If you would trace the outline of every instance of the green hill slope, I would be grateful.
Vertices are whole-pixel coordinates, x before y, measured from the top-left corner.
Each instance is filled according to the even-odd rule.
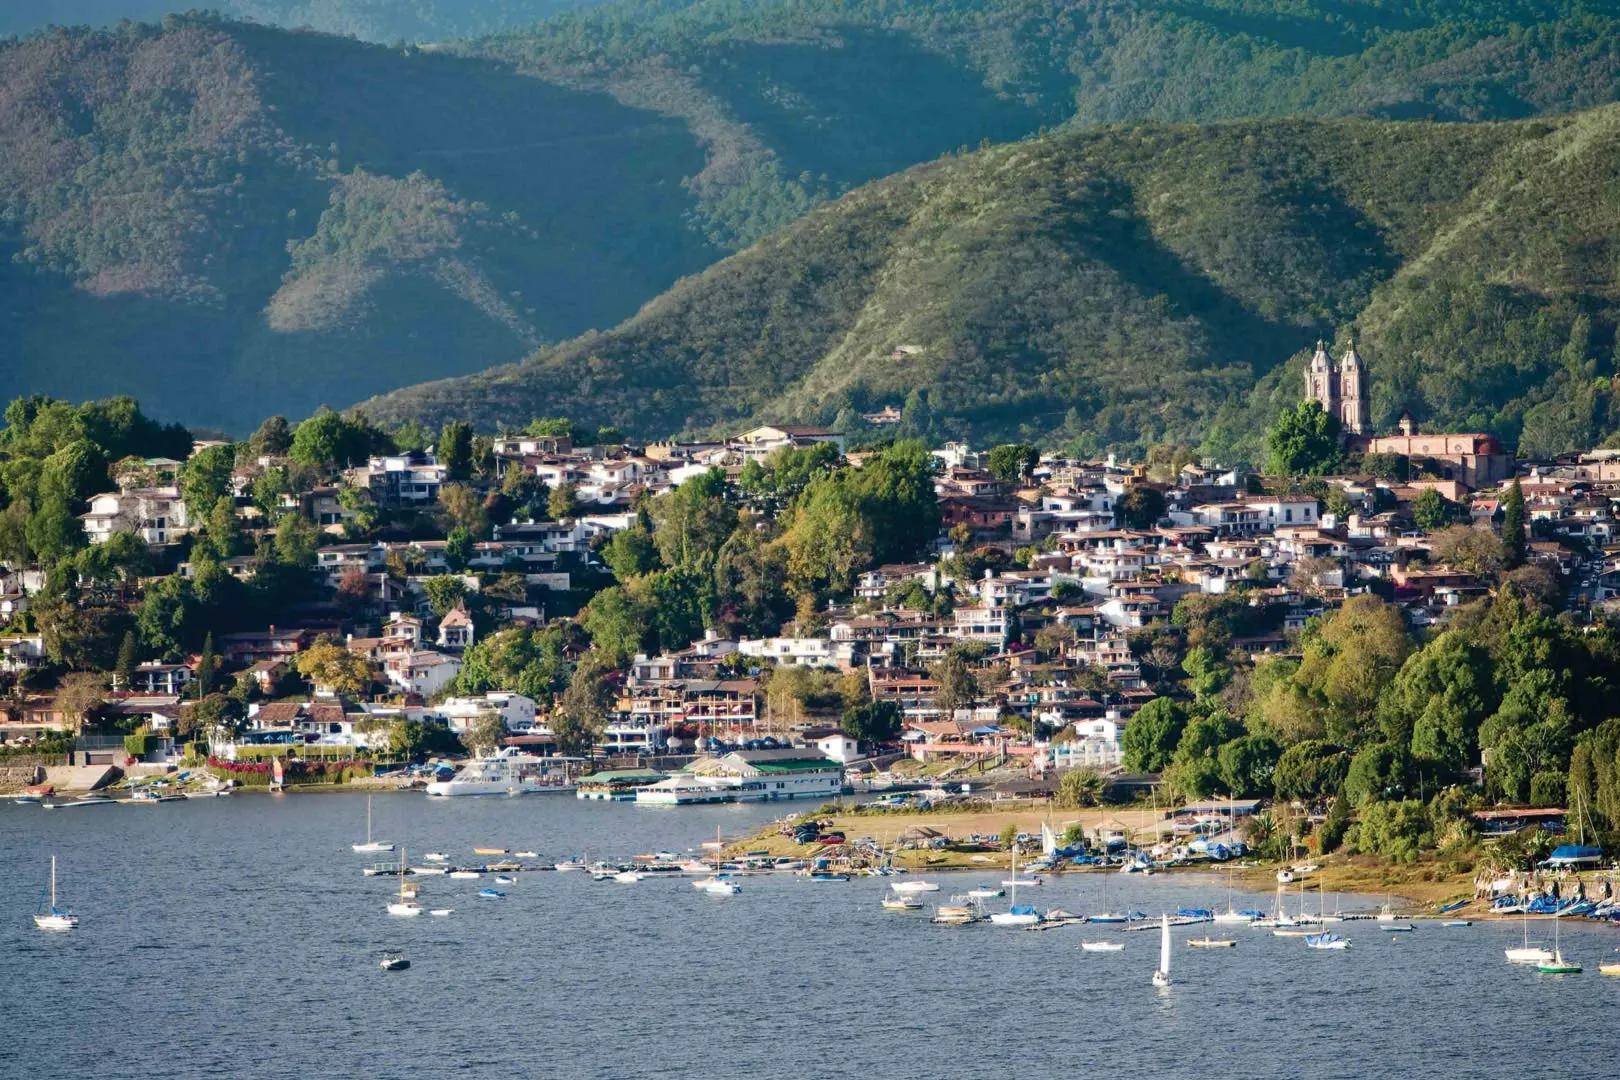
[[[943,160],[867,186],[671,290],[621,327],[541,351],[522,364],[409,389],[366,404],[381,416],[471,416],[488,425],[562,413],[652,436],[779,418],[850,422],[855,411],[911,401],[910,414],[937,434],[1076,440],[1092,446],[1186,442],[1224,454],[1249,451],[1277,403],[1298,397],[1298,357],[1317,335],[1356,332],[1373,377],[1375,421],[1386,428],[1404,407],[1425,422],[1487,429],[1541,452],[1561,450],[1609,431],[1620,209],[1611,187],[1620,170],[1620,106],[1557,120],[1475,125],[1350,121],[1268,121],[1203,126],[1145,125],[1056,135]]]
[[[35,390],[76,397],[134,393],[160,416],[243,429],[268,410],[290,413],[517,360],[540,345],[618,323],[668,287],[859,185],[964,147],[1021,139],[1040,130],[1146,118],[1173,121],[1302,114],[1506,120],[1614,101],[1620,84],[1620,18],[1603,5],[1557,2],[1266,0],[1148,3],[1143,0],[619,0],[500,36],[419,51],[187,16],[155,28],[47,33],[0,47],[0,396]],[[1305,270],[1305,282],[1266,285],[1278,304],[1302,288],[1337,312],[1349,304]],[[321,14],[406,10],[369,0],[264,5]],[[409,5],[422,18],[471,13],[476,5],[440,2]],[[1352,279],[1390,270],[1388,251],[1361,257]],[[1139,267],[1141,288],[1167,262]],[[1087,244],[1135,243],[1099,232]],[[1243,322],[1205,332],[1239,335]]]
[[[78,398],[135,393],[160,415],[244,430],[270,410],[299,414],[422,378],[473,371],[520,356],[536,344],[616,321],[678,276],[710,264],[719,253],[683,221],[695,202],[669,178],[701,169],[701,151],[680,122],[624,107],[605,95],[553,86],[477,59],[384,49],[344,39],[199,20],[177,20],[167,30],[130,26],[108,33],[57,31],[0,49],[0,397],[37,391]]]

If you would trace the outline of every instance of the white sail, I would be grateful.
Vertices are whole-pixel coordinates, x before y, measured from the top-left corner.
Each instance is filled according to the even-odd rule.
[[[1048,858],[1054,857],[1058,849],[1057,840],[1049,825],[1043,822],[1042,827],[1042,852]]]
[[[1171,932],[1169,919],[1167,914],[1162,916],[1161,929],[1161,951],[1158,970],[1161,975],[1168,979],[1170,970],[1171,946]]]

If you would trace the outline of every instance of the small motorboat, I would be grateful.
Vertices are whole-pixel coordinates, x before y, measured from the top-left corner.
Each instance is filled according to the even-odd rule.
[[[588,869],[587,864],[577,859],[568,859],[557,862],[554,866],[554,870],[559,872],[580,871]]]
[[[1194,938],[1187,939],[1186,946],[1196,948],[1228,948],[1237,946],[1236,939],[1214,939],[1206,935],[1205,937],[1200,939]]]
[[[481,872],[470,870],[453,870],[448,874],[448,878],[460,880],[475,880],[481,878]]]
[[[850,875],[841,873],[816,872],[809,875],[809,879],[814,882],[846,882],[850,880]]]
[[[1304,942],[1307,948],[1328,951],[1340,951],[1348,949],[1350,942],[1334,932],[1323,932],[1304,936]]]
[[[506,898],[506,893],[492,888],[483,888],[477,893],[477,897],[482,900],[497,900]]]
[[[1017,876],[1002,880],[1001,884],[1006,887],[1029,887],[1040,886],[1043,882],[1039,876],[1029,877],[1015,877]]]
[[[453,913],[453,909],[446,908],[442,909],[432,909],[429,914],[434,917],[446,917]]]
[[[902,894],[881,897],[880,904],[883,910],[903,912],[921,910],[924,906],[922,902],[913,896]]]
[[[1453,928],[1458,927],[1468,927],[1472,925],[1471,920],[1455,919],[1453,920],[1447,920],[1442,923],[1443,927]]]
[[[693,882],[694,888],[712,895],[734,895],[740,893],[741,889],[733,880],[723,875],[717,875],[709,878]]]
[[[385,971],[396,971],[405,970],[410,967],[410,960],[398,954],[387,954],[380,962],[381,969]]]
[[[509,850],[505,848],[483,847],[475,847],[472,849],[474,854],[483,855],[504,855],[509,854]]]
[[[538,858],[538,853],[535,851],[517,851],[513,855],[518,858]]]
[[[915,894],[939,891],[939,885],[935,883],[921,880],[908,880],[890,884],[893,891],[902,894]]]
[[[1110,953],[1122,951],[1125,947],[1123,943],[1107,941],[1087,941],[1080,944],[1081,951],[1096,953]]]
[[[430,876],[443,876],[447,874],[446,868],[442,866],[413,866],[409,868],[410,874]]]
[[[497,884],[512,884],[516,883],[516,878],[509,875],[497,875],[495,880]]]
[[[642,873],[634,870],[627,870],[616,873],[612,876],[612,880],[619,883],[638,883],[642,881],[644,876]]]
[[[1416,927],[1409,923],[1404,924],[1380,924],[1378,929],[1384,932],[1399,933],[1406,933],[1415,932]]]
[[[1609,963],[1600,963],[1598,970],[1601,975],[1610,976],[1620,976],[1620,962],[1611,962]]]
[[[424,855],[425,861],[440,863],[448,862],[450,857],[447,853],[437,852],[429,852]]]
[[[969,891],[967,895],[976,899],[985,899],[998,898],[1005,895],[1005,889],[992,885],[980,885]]]

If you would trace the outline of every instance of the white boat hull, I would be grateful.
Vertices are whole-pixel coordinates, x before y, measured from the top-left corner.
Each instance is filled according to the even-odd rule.
[[[1009,927],[1023,927],[1035,925],[1041,920],[1038,914],[1001,912],[990,915],[990,920],[993,925]]]
[[[395,850],[394,843],[372,842],[370,843],[355,843],[350,846],[355,853],[372,853],[391,852]]]
[[[33,916],[36,927],[43,930],[58,931],[65,931],[75,929],[78,924],[78,916],[57,914],[37,914]]]
[[[387,908],[388,915],[396,917],[414,917],[420,915],[422,910],[419,905],[412,903],[390,903]]]
[[[1124,947],[1123,943],[1105,942],[1082,942],[1081,946],[1082,951],[1096,953],[1110,953],[1123,951]]]
[[[1553,954],[1550,950],[1534,947],[1522,948],[1512,948],[1505,950],[1506,959],[1512,963],[1535,964],[1551,962],[1554,958]]]

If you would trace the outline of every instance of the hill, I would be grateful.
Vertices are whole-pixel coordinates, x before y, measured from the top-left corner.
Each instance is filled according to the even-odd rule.
[[[538,344],[619,320],[682,274],[707,266],[720,254],[683,222],[693,202],[668,178],[701,169],[701,151],[680,122],[624,107],[607,96],[518,76],[490,61],[365,45],[351,40],[188,18],[162,29],[130,25],[111,32],[57,31],[0,48],[0,398],[42,391],[78,399],[122,392],[138,396],[159,415],[246,431],[271,410],[297,415],[408,382],[506,363]]]
[[[1576,2],[1344,4],[1319,0],[1076,4],[1054,0],[627,0],[555,16],[528,30],[430,48],[392,48],[193,15],[102,32],[52,30],[0,48],[0,396],[38,390],[76,398],[134,393],[158,415],[243,431],[269,410],[295,414],[395,387],[516,361],[540,345],[620,322],[671,285],[861,184],[964,147],[1020,139],[1046,129],[1147,118],[1175,121],[1299,113],[1474,120],[1516,118],[1613,100],[1620,85],[1620,18]],[[265,18],[304,18],[297,11],[467,14],[488,5],[321,0],[270,12],[278,0],[260,0]]]
[[[1372,372],[1375,423],[1386,430],[1403,408],[1425,423],[1491,431],[1534,452],[1559,452],[1604,436],[1620,419],[1612,382],[1620,213],[1610,187],[1620,165],[1620,106],[1560,119],[1472,125],[1357,121],[1264,121],[1195,126],[1148,124],[1060,134],[941,160],[864,187],[671,290],[612,332],[593,333],[484,375],[427,384],[365,403],[380,418],[469,416],[488,426],[561,413],[652,437],[778,418],[857,424],[856,412],[904,403],[910,427],[941,435],[1076,441],[1089,448],[1183,442],[1223,456],[1256,454],[1258,435],[1280,404],[1299,397],[1299,361],[1315,336],[1355,333]]]
[[[306,28],[381,43],[401,41],[419,42],[483,35],[526,25],[589,0],[413,0],[409,4],[398,0],[212,0],[206,8],[233,18],[288,28]],[[198,9],[196,4],[185,0],[21,0],[0,7],[0,35],[24,34],[49,26],[112,26],[123,20],[152,21]]]

